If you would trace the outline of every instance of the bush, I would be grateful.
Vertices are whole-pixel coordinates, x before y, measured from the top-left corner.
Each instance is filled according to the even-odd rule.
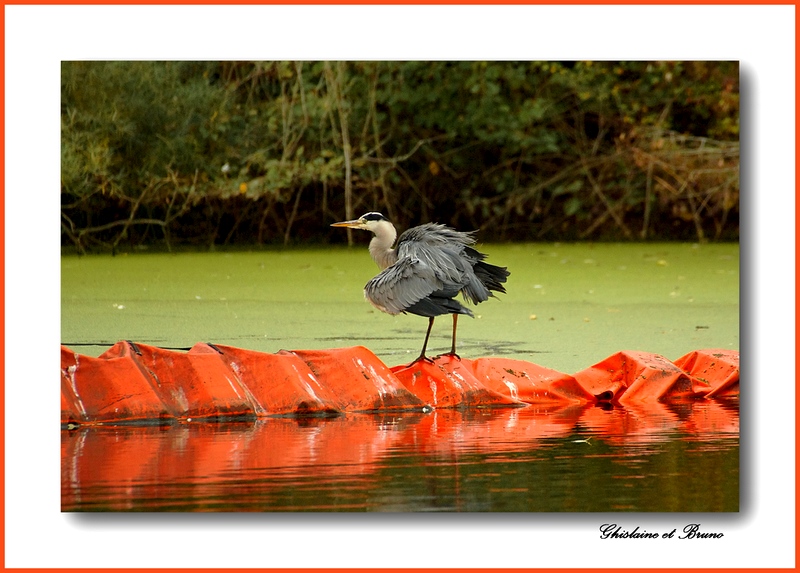
[[[62,242],[83,251],[152,243],[204,245],[329,240],[328,223],[378,209],[402,227],[433,219],[462,228],[481,228],[485,239],[738,239],[738,64],[734,62],[63,62],[62,73]]]

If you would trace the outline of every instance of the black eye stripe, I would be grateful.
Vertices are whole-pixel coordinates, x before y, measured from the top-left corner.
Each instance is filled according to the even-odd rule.
[[[380,213],[376,212],[370,212],[362,216],[361,219],[368,221],[388,221],[388,219]]]

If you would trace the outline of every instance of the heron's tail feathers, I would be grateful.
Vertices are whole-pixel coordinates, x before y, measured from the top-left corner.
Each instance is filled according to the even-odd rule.
[[[481,260],[476,263],[473,268],[476,276],[485,287],[491,291],[506,293],[504,285],[510,274],[506,267],[501,267],[487,263]]]
[[[472,272],[468,277],[468,281],[462,289],[462,293],[465,299],[474,304],[478,304],[485,301],[494,296],[493,291],[504,293],[506,292],[504,285],[509,274],[506,268],[489,264],[479,260],[473,267]]]

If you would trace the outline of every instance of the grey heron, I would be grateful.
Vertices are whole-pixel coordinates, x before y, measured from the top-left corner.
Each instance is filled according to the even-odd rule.
[[[364,288],[364,296],[375,308],[392,315],[410,313],[429,318],[427,331],[420,355],[414,362],[424,358],[435,316],[453,314],[451,355],[456,356],[456,341],[457,319],[460,314],[474,316],[472,311],[454,298],[460,292],[466,301],[476,304],[483,302],[494,296],[492,291],[506,293],[504,284],[510,274],[507,268],[485,263],[486,255],[472,248],[476,241],[473,232],[460,232],[441,224],[429,223],[411,228],[402,233],[394,247],[397,231],[391,222],[379,212],[369,212],[354,220],[335,223],[331,226],[366,230],[374,233],[369,245],[369,253],[381,270]]]

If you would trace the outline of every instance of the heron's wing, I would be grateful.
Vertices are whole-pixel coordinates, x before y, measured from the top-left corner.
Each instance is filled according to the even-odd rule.
[[[400,236],[398,243],[402,243],[406,241],[413,242],[422,242],[451,244],[458,243],[466,245],[473,245],[476,241],[474,236],[475,231],[464,232],[453,229],[442,224],[434,223],[427,223],[406,230]]]
[[[418,259],[434,272],[436,278],[448,287],[455,287],[454,293],[448,296],[453,296],[460,290],[466,299],[476,304],[486,300],[491,294],[484,284],[476,276],[473,267],[480,259],[475,256],[480,254],[470,247],[475,241],[472,233],[459,232],[440,224],[428,224],[410,229],[401,235],[396,251],[400,257],[408,257]]]
[[[470,234],[457,231],[440,224],[427,223],[407,230],[399,238],[396,250],[399,258],[411,258],[418,259],[429,267],[441,281],[448,282],[461,283],[467,263],[461,256],[466,245],[474,241]]]
[[[398,314],[404,311],[410,306],[437,291],[441,290],[444,285],[430,266],[418,258],[406,257],[400,259],[394,264],[382,271],[367,283],[364,290],[365,296],[369,302],[379,309],[390,314]]]

